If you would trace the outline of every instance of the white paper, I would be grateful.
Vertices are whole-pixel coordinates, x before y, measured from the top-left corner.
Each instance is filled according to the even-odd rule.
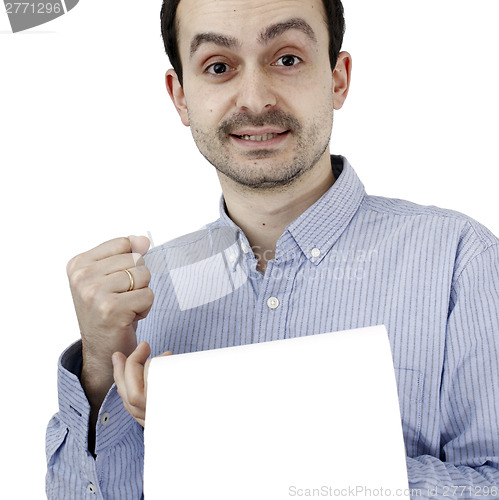
[[[378,326],[353,330],[158,358],[153,360],[149,371],[145,436],[145,499],[150,500],[168,499],[277,500],[308,496],[369,498],[389,496],[409,499],[405,453],[392,357],[385,326]]]

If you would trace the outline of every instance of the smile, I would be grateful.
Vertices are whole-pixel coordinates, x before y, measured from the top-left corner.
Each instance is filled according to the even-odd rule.
[[[250,135],[238,136],[241,139],[245,140],[261,142],[270,140],[278,136],[279,134],[274,133],[272,134],[254,135],[248,136]]]
[[[249,146],[249,145],[257,143],[264,143],[269,146],[273,145],[277,145],[281,143],[284,138],[288,135],[289,131],[285,131],[281,132],[277,131],[275,132],[265,131],[265,133],[259,134],[249,132],[241,134],[231,134],[232,137],[241,145],[245,144]]]

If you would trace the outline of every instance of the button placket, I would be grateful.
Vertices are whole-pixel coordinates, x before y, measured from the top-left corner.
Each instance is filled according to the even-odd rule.
[[[282,261],[276,258],[268,262],[266,272],[259,285],[258,298],[258,305],[255,311],[255,325],[258,325],[258,330],[254,332],[253,338],[253,342],[258,342],[285,339],[286,335],[286,319],[288,315],[287,309],[289,301],[289,294],[291,290],[289,281],[294,276],[289,276],[290,268],[290,261]]]

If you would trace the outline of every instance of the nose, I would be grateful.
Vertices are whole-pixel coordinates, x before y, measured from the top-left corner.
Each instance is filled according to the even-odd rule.
[[[259,114],[268,110],[276,105],[277,101],[274,85],[269,75],[261,68],[247,68],[240,76],[237,96],[236,101],[236,105],[238,109],[255,114]]]

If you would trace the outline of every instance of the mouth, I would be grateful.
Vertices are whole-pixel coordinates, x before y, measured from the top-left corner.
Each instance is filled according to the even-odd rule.
[[[267,132],[258,134],[253,132],[241,131],[244,133],[236,134],[230,134],[231,137],[235,139],[240,143],[246,143],[249,145],[257,143],[261,144],[269,145],[276,144],[282,141],[280,140],[290,133],[290,130],[279,132]]]
[[[276,137],[285,133],[287,132],[284,132],[279,134],[277,133],[266,134],[260,135],[239,135],[233,134],[238,138],[247,141],[264,142],[272,139]]]

